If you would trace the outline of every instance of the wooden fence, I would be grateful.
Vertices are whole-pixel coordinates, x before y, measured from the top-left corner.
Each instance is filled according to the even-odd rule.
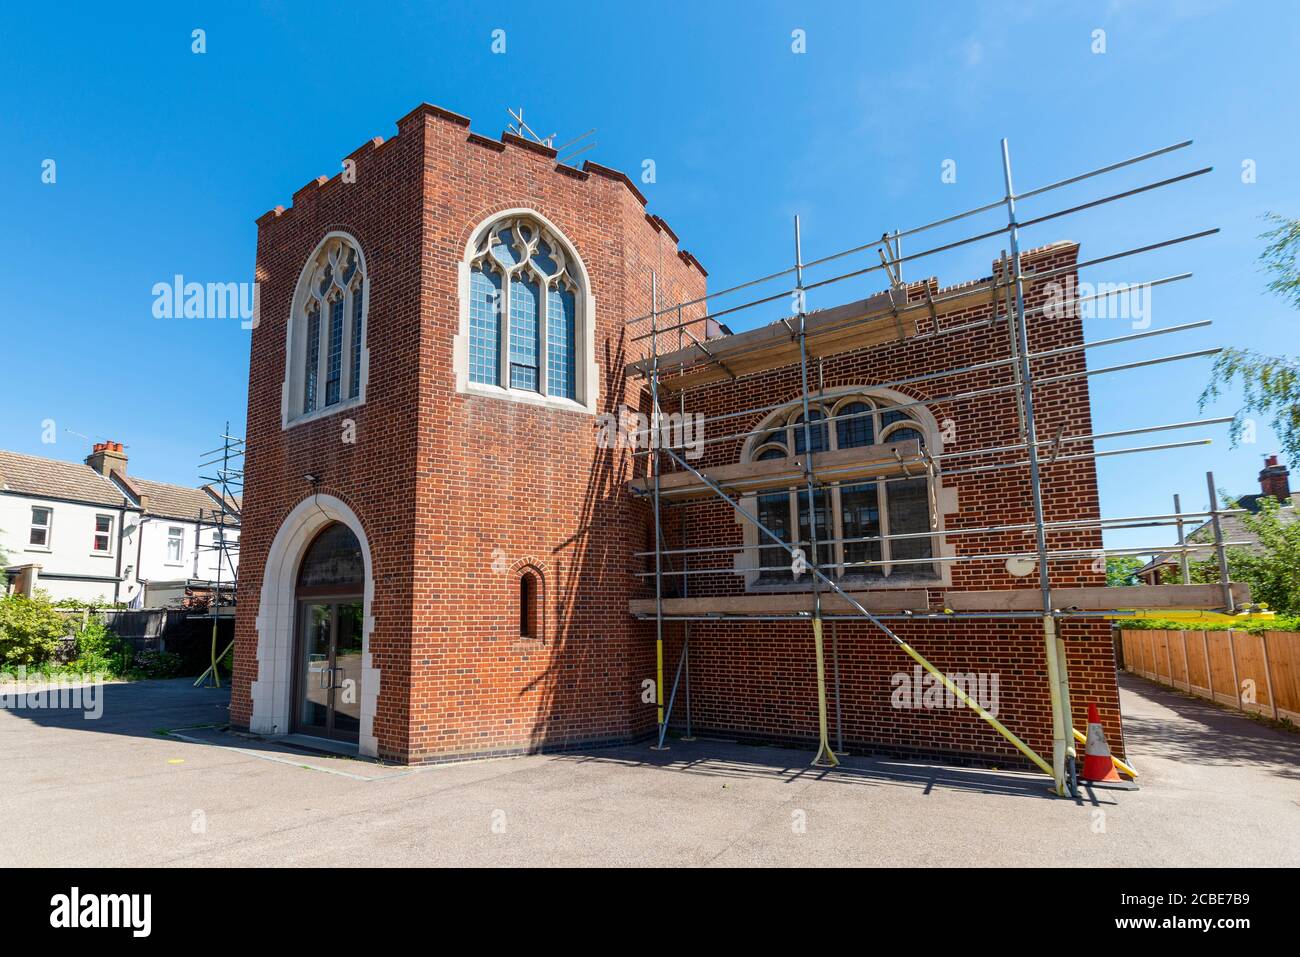
[[[1122,660],[1126,671],[1241,710],[1300,724],[1300,632],[1275,632],[1139,630],[1120,630]]]
[[[150,650],[186,652],[185,646],[196,643],[205,647],[211,643],[212,619],[191,617],[193,612],[181,609],[142,609],[138,610],[98,609],[93,612],[87,609],[55,609],[67,620],[83,628],[93,614],[119,637],[131,642],[136,651]],[[233,617],[222,616],[218,623],[218,653],[233,636]]]

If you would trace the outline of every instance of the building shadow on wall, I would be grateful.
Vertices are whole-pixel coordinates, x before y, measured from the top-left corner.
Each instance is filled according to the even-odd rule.
[[[642,462],[627,447],[598,448],[596,422],[589,440],[597,451],[574,522],[574,533],[551,552],[549,581],[545,583],[547,609],[557,620],[546,630],[555,636],[546,669],[521,689],[520,698],[535,701],[530,745],[533,750],[558,750],[605,741],[627,741],[648,734],[654,723],[653,708],[646,711],[648,722],[640,716],[640,675],[648,676],[654,650],[646,643],[647,627],[627,614],[626,597],[639,593],[632,565],[637,561],[632,554],[650,545],[625,538],[620,529],[638,528],[634,512],[647,506],[634,500],[625,486]],[[602,414],[618,417],[628,383],[624,366],[627,331],[623,326],[616,341],[605,340]]]

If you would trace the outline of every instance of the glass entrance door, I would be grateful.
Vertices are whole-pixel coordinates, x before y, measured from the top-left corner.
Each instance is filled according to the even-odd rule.
[[[362,601],[355,599],[302,601],[299,605],[300,630],[297,681],[297,707],[295,713],[295,731],[354,741],[359,737],[362,645]]]
[[[333,673],[333,729],[336,736],[352,740],[358,740],[360,724],[360,701],[362,661],[362,601],[339,602],[334,606],[336,622]]]

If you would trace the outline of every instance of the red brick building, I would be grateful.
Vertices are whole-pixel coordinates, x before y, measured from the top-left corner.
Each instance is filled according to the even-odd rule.
[[[625,175],[588,162],[581,171],[557,164],[554,150],[505,133],[498,141],[470,132],[469,120],[425,104],[398,121],[398,136],[357,149],[338,176],[314,180],[259,220],[260,321],[253,332],[232,723],[263,734],[298,732],[358,742],[360,753],[416,763],[644,739],[655,729],[656,708],[643,689],[656,672],[654,629],[643,604],[653,594],[650,507],[638,491],[648,457],[597,440],[605,416],[648,403],[639,369],[647,326],[626,321],[650,312],[652,272],[661,305],[702,297],[707,275]],[[1013,444],[1018,434],[1014,391],[948,403],[942,396],[1013,381],[1007,364],[893,389],[879,384],[1004,357],[1008,333],[988,279],[946,290],[933,281],[913,284],[875,320],[879,297],[813,315],[809,322],[868,317],[853,332],[814,339],[818,396],[827,416],[812,451],[849,460],[866,447],[950,453]],[[1024,469],[928,471],[904,464],[887,478],[857,473],[826,491],[825,520],[841,539],[916,532],[916,538],[834,543],[823,560],[877,606],[941,612],[955,594],[1038,589],[1022,562],[945,562],[956,554],[1032,551],[1024,531],[949,538],[921,532],[1033,521]],[[692,712],[696,729],[738,737],[806,743],[818,730],[813,663],[806,621],[691,623]],[[1017,752],[965,709],[898,707],[898,674],[911,674],[911,661],[865,624],[835,623],[840,729],[847,747],[1012,759]],[[1032,619],[901,622],[897,628],[942,670],[998,675],[999,718],[1041,753],[1052,748],[1041,625]],[[688,410],[704,414],[708,436],[756,433],[707,445],[701,465],[716,468],[803,454],[791,425],[800,398],[799,365],[778,358],[736,378],[681,371]],[[769,570],[753,531],[718,499],[666,514],[667,547],[753,545],[717,558],[717,574],[677,577],[672,596],[805,601],[809,583]],[[1108,624],[1066,620],[1076,727],[1095,700],[1117,752],[1121,734]],[[1098,516],[1095,472],[1085,442],[1073,444],[1043,471],[1048,522]],[[1091,432],[1086,378],[1074,376],[1043,386],[1036,415],[1042,436]],[[1059,243],[1022,256],[1024,270],[1066,278],[1078,247]],[[1066,318],[1031,325],[1031,351],[1079,344],[1080,321]],[[1053,585],[1077,588],[1105,583],[1093,560],[1053,563]],[[1082,352],[1064,350],[1034,367],[1041,378],[1081,371]],[[1099,548],[1097,531],[1053,532],[1052,549]],[[744,496],[744,505],[776,522],[784,506],[772,494]],[[675,663],[686,623],[666,624],[667,658]],[[786,531],[794,536],[803,506],[786,495]],[[711,418],[762,405],[771,412],[712,424]],[[1011,453],[971,458],[971,467],[1015,460]],[[1047,296],[1046,281],[1029,283],[1030,306]],[[714,340],[742,344],[759,331]]]

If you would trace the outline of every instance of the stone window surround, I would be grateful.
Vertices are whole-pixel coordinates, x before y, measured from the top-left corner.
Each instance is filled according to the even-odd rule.
[[[285,371],[281,394],[281,410],[282,430],[307,422],[323,418],[364,404],[368,385],[370,317],[369,303],[373,281],[361,244],[351,233],[335,229],[326,233],[306,259],[295,287],[286,329],[285,352]],[[301,405],[304,382],[303,367],[306,346],[308,285],[318,259],[330,240],[340,240],[356,251],[361,279],[362,311],[358,396],[349,398],[351,370],[351,310],[345,307],[343,317],[344,327],[341,365],[340,400],[333,404],[319,407],[309,412],[294,412]],[[327,333],[329,325],[327,311],[322,308],[318,368],[324,369],[328,353]],[[323,397],[326,385],[324,375],[317,374],[317,395]]]
[[[588,271],[575,246],[553,222],[534,209],[517,207],[496,212],[481,221],[471,232],[458,265],[458,331],[453,340],[453,363],[456,393],[493,398],[556,409],[596,415],[599,396],[599,372],[595,359],[595,325],[596,305]],[[576,295],[575,340],[575,399],[554,397],[527,390],[473,382],[469,378],[469,314],[472,265],[483,242],[496,224],[504,219],[533,219],[556,240],[580,287]],[[508,333],[507,324],[503,322],[500,339],[504,351]]]
[[[735,556],[733,566],[736,573],[744,576],[746,593],[811,591],[811,574],[792,582],[760,582],[760,546],[771,541],[739,513],[734,519],[741,527],[745,549]],[[819,404],[832,408],[860,396],[874,401],[877,407],[910,404],[918,399],[890,389],[861,385],[827,389],[809,397],[810,405]],[[939,575],[925,578],[887,576],[880,580],[848,579],[843,585],[851,591],[908,588],[934,588],[951,587],[951,562],[937,562]],[[766,416],[744,443],[739,461],[752,461],[766,436],[779,427],[780,423],[801,412],[802,401],[798,398]],[[942,433],[928,408],[922,405],[913,405],[906,410],[914,420],[912,424],[924,434],[927,447],[937,454],[942,451]],[[936,507],[936,532],[945,528],[945,515],[957,512],[957,489],[944,486],[941,479],[931,479],[932,498]],[[740,497],[741,507],[746,514],[756,518],[758,514],[757,492]],[[940,536],[935,536],[933,553],[936,557],[954,555],[956,550]],[[900,421],[885,429],[886,434],[908,424]],[[886,534],[887,517],[882,515],[882,534]],[[837,424],[833,422],[826,426],[829,431]]]

